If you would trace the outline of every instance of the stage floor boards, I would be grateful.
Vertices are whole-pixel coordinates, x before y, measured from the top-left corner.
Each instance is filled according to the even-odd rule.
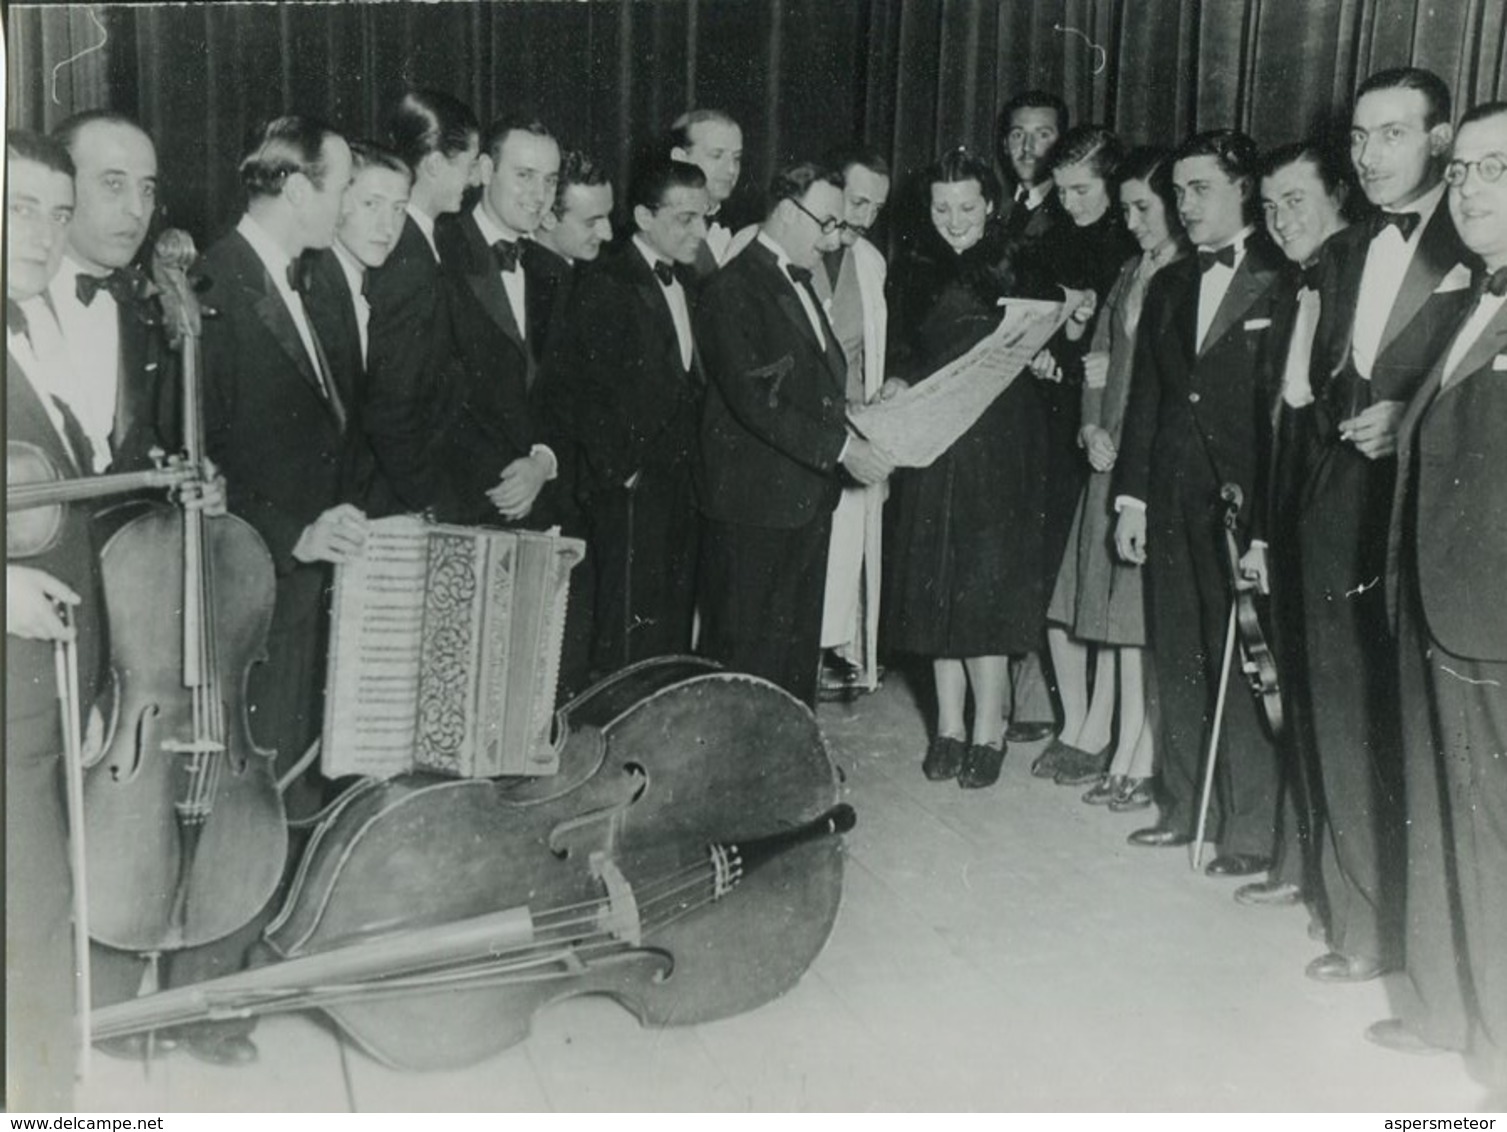
[[[344,1055],[358,1111],[559,1110],[1255,1110],[1472,1111],[1484,1095],[1455,1056],[1415,1058],[1374,1048],[1361,1037],[1366,1024],[1391,1014],[1384,982],[1328,987],[1305,979],[1302,968],[1323,949],[1307,938],[1303,908],[1242,908],[1230,898],[1237,884],[1192,873],[1186,851],[1134,849],[1124,839],[1148,814],[1117,815],[1078,802],[1082,791],[1031,778],[1028,767],[1043,743],[1012,748],[999,785],[979,792],[925,781],[920,772],[924,720],[903,680],[893,675],[880,692],[850,705],[823,705],[819,716],[860,822],[850,838],[844,902],[833,937],[801,983],[782,999],[732,1020],[686,1029],[646,1030],[609,1000],[577,999],[541,1012],[529,1040],[475,1068],[429,1074],[394,1073],[353,1048]],[[175,1051],[150,1069],[98,1055],[77,1111],[343,1111],[348,1105],[341,1050],[329,1030],[305,1018],[264,1019],[256,1033],[262,1060],[244,1071],[215,1069]]]

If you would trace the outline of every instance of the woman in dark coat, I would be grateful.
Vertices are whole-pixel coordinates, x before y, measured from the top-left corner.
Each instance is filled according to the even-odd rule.
[[[932,658],[940,718],[922,768],[930,780],[957,778],[963,787],[983,787],[997,780],[1003,758],[1008,655],[1035,647],[1043,629],[1046,599],[1040,523],[1045,487],[1045,421],[1037,383],[1024,376],[1012,383],[950,448],[931,465],[896,475],[896,518],[884,606],[891,618],[889,640],[893,649]],[[888,368],[893,380],[916,383],[963,354],[993,330],[1002,318],[1001,296],[1021,294],[1003,258],[1004,241],[994,216],[999,187],[988,165],[960,148],[945,155],[926,174],[930,217],[914,249],[890,275]],[[964,720],[968,689],[975,698],[971,740]]]

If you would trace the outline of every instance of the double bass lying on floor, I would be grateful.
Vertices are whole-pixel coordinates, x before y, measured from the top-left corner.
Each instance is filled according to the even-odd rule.
[[[561,711],[570,732],[559,775],[546,779],[450,780],[418,775],[362,783],[343,796],[319,825],[304,853],[287,903],[266,934],[269,963],[251,971],[105,1008],[94,1017],[97,1037],[109,1038],[197,1019],[318,1008],[376,1057],[397,1068],[425,1069],[471,1065],[525,1038],[536,1008],[585,992],[612,995],[650,1025],[695,1024],[750,1010],[790,989],[818,954],[833,927],[842,890],[841,833],[853,827],[853,810],[837,803],[836,776],[811,713],[777,687],[699,660],[674,657],[637,664],[589,690]]]

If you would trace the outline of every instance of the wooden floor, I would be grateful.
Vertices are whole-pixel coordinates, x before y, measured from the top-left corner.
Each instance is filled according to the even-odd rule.
[[[844,905],[827,948],[797,987],[777,1002],[729,1021],[683,1029],[647,1030],[609,1000],[578,998],[542,1013],[529,1041],[466,1071],[406,1075],[387,1070],[304,1018],[266,1019],[256,1032],[262,1060],[244,1071],[214,1069],[175,1051],[144,1074],[141,1066],[97,1056],[79,1111],[345,1110],[352,1101],[359,1111],[560,1110],[1250,1110],[1473,1111],[1484,1097],[1455,1056],[1416,1058],[1380,1050],[1362,1039],[1364,1026],[1391,1013],[1384,982],[1330,987],[1305,979],[1302,967],[1322,949],[1307,938],[1304,909],[1245,909],[1230,898],[1236,884],[1191,873],[1185,851],[1130,848],[1124,838],[1146,815],[1114,815],[1078,802],[1081,791],[1030,778],[1028,766],[1041,744],[1012,749],[1000,784],[982,792],[926,782],[919,771],[924,721],[902,679],[892,677],[880,692],[851,706],[824,705],[819,717],[860,822],[850,837]]]

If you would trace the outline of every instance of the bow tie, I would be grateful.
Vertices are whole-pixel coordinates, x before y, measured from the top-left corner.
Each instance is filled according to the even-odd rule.
[[[106,290],[117,303],[123,305],[131,299],[136,292],[137,274],[129,269],[118,269],[103,276],[82,272],[78,273],[76,279],[76,294],[79,301],[87,308],[91,305],[99,291]]]
[[[1302,268],[1300,274],[1300,284],[1301,288],[1317,292],[1319,288],[1319,272],[1318,263]]]
[[[517,270],[521,260],[522,250],[522,241],[510,241],[499,239],[490,246],[498,267],[502,272],[511,272]]]
[[[1197,250],[1197,257],[1200,273],[1207,273],[1217,262],[1233,270],[1236,262],[1236,246],[1232,243],[1215,251]]]
[[[1389,226],[1395,226],[1404,241],[1408,240],[1421,221],[1421,215],[1416,212],[1397,212],[1379,211],[1371,219],[1371,238],[1374,239],[1381,235]]]
[[[808,288],[812,287],[813,274],[810,269],[791,264],[785,266],[786,273],[795,284]]]
[[[660,284],[668,289],[678,281],[684,286],[690,272],[682,266],[657,259],[653,265],[652,269]]]
[[[296,256],[290,261],[287,271],[287,280],[291,289],[302,296],[309,291],[312,279],[311,271],[313,264],[302,256]]]
[[[1487,272],[1483,270],[1477,278],[1477,286],[1483,294],[1488,293],[1496,297],[1507,296],[1507,267],[1502,267],[1493,272]]]

